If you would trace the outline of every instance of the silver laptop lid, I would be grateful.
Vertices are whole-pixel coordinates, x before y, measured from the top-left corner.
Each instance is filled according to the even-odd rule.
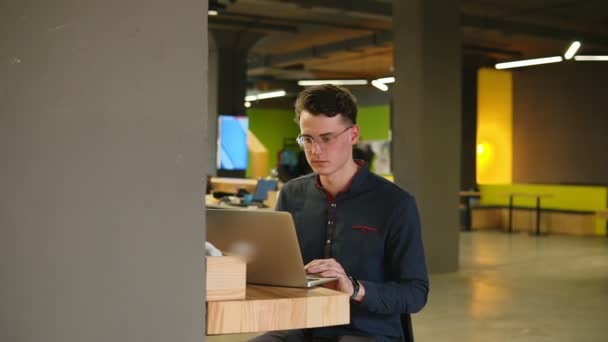
[[[206,209],[207,223],[207,240],[224,252],[246,256],[248,260],[247,265],[247,283],[296,287],[307,287],[308,284],[292,217],[289,213],[264,210],[214,209]]]

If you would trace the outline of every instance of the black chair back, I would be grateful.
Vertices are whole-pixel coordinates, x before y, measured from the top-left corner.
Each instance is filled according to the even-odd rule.
[[[401,317],[401,321],[404,340],[404,342],[414,342],[413,329],[412,325],[411,316],[408,314],[402,314]]]

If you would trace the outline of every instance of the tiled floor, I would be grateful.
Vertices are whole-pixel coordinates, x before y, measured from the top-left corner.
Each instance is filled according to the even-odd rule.
[[[557,236],[534,237],[527,234],[507,234],[496,232],[460,233],[460,268],[459,272],[431,276],[431,291],[428,304],[422,312],[414,316],[414,328],[416,341],[515,341],[519,342],[572,341],[608,342],[608,237],[588,238]],[[231,342],[244,341],[254,335],[215,336],[207,339],[212,342]]]

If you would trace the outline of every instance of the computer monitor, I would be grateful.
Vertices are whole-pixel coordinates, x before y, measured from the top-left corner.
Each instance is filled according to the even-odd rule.
[[[217,164],[218,174],[224,171],[240,173],[244,173],[248,165],[248,148],[247,144],[248,124],[248,117],[242,116],[219,115],[218,120]]]

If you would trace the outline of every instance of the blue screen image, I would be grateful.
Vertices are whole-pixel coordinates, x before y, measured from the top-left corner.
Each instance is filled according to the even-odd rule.
[[[232,170],[244,170],[247,168],[248,160],[247,134],[248,130],[248,118],[243,116],[238,116],[218,115],[218,155],[217,166],[219,169]]]

